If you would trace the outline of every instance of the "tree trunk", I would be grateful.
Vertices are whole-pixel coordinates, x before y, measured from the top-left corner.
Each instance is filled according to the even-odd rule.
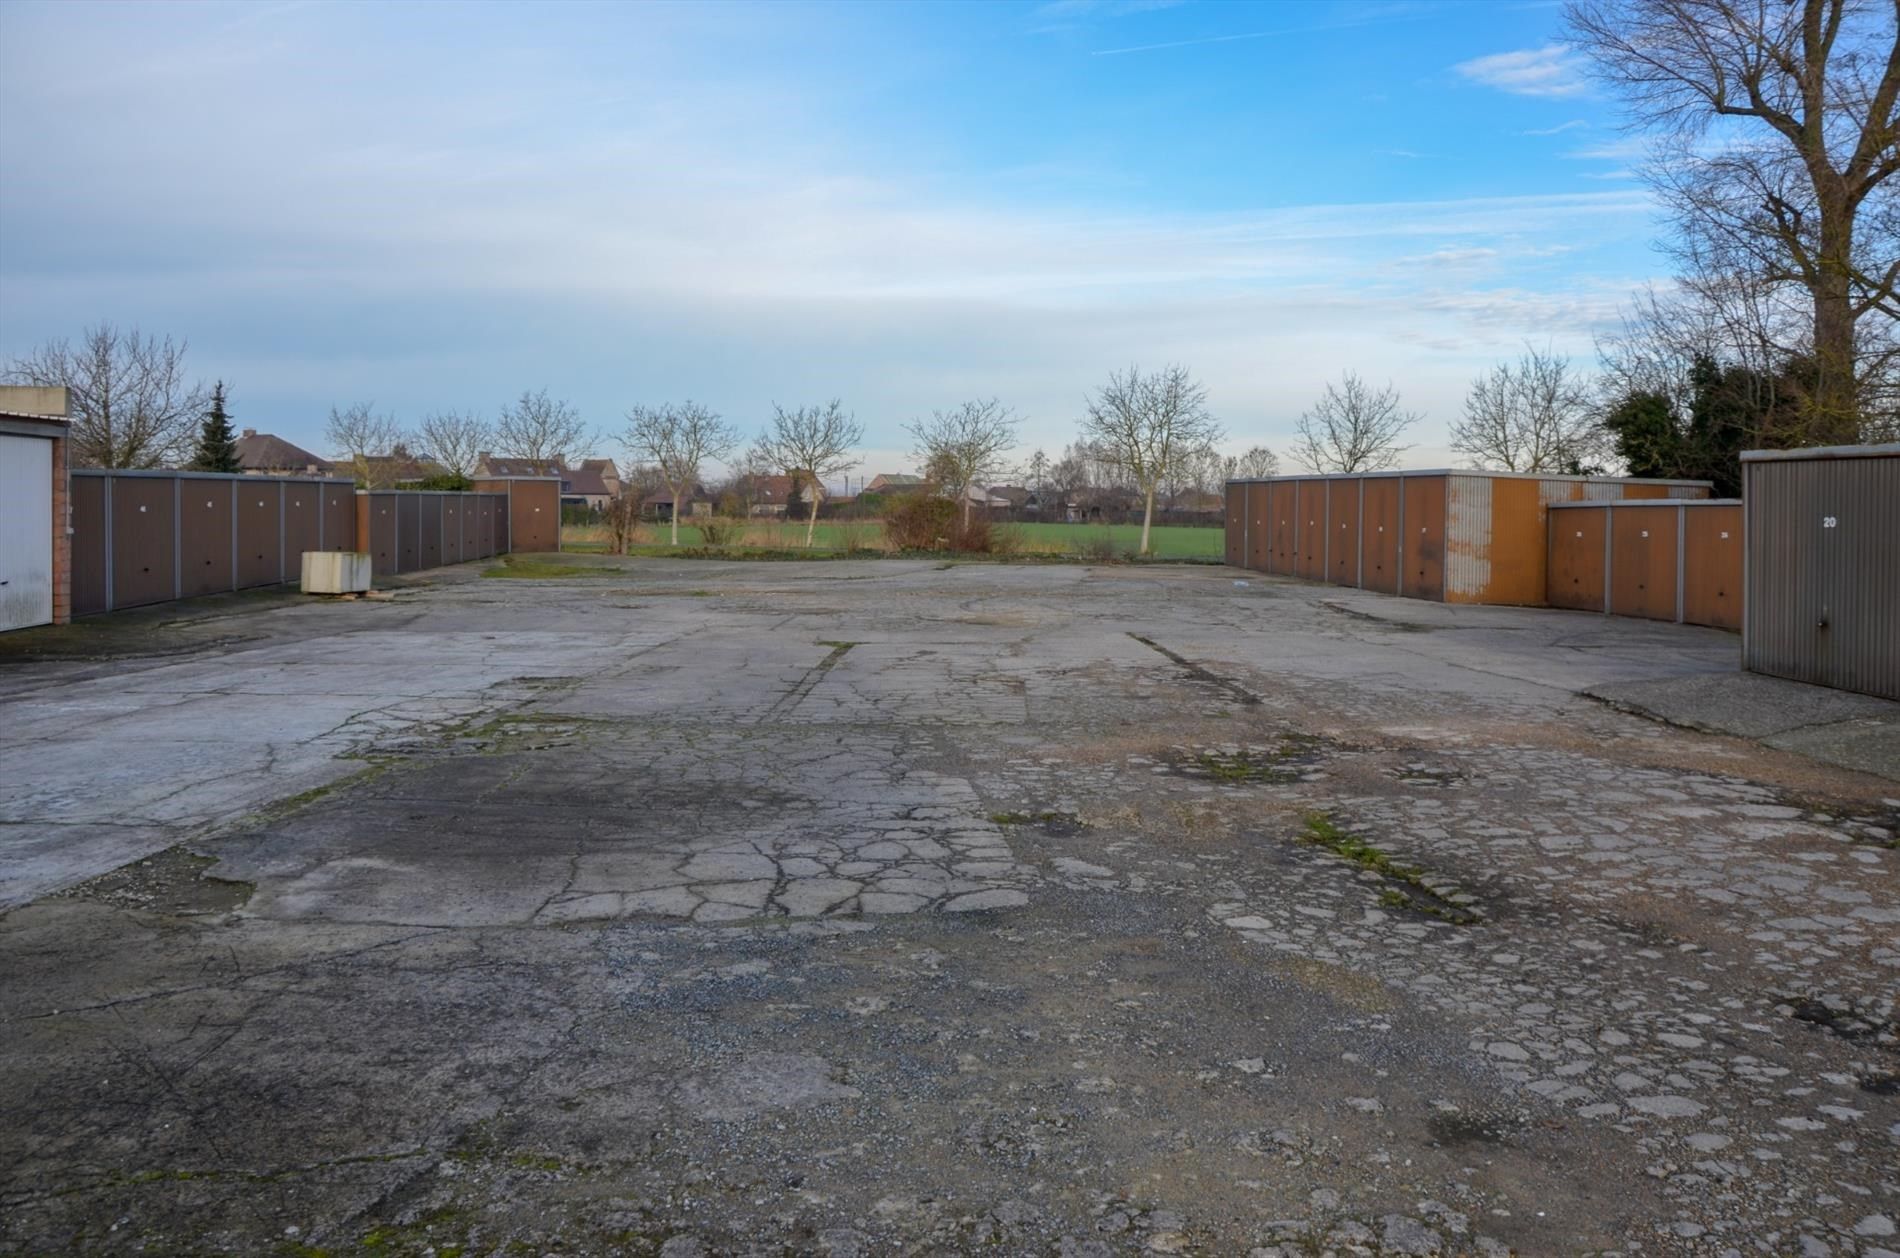
[[[1856,331],[1849,280],[1852,248],[1852,213],[1831,196],[1820,199],[1821,220],[1818,275],[1813,285],[1815,382],[1806,437],[1812,445],[1854,444],[1859,440],[1860,419],[1855,378],[1856,360]]]
[[[681,494],[678,488],[675,488],[670,514],[671,534],[670,544],[676,547],[679,543],[678,525],[679,501]]]
[[[805,545],[808,549],[812,547],[815,535],[815,524],[819,506],[818,495],[814,491],[809,511],[807,536]]]
[[[1138,554],[1150,554],[1150,545],[1151,527],[1155,495],[1155,487],[1151,484],[1146,490],[1143,524]]]

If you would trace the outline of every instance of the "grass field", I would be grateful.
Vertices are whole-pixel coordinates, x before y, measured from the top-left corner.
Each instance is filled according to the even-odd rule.
[[[1024,523],[997,526],[1018,539],[1010,554],[1075,556],[1106,560],[1132,556],[1140,542],[1140,525]],[[1223,530],[1210,527],[1158,526],[1151,531],[1154,556],[1160,559],[1214,559],[1223,553]],[[816,527],[812,546],[826,552],[881,551],[888,547],[880,523],[873,521],[820,521]],[[748,524],[743,539],[730,545],[749,550],[803,550],[805,527],[771,520]],[[609,544],[605,530],[598,526],[569,526],[563,529],[563,548],[578,551],[605,551]],[[643,524],[636,535],[635,554],[663,554],[670,550],[668,525]],[[699,548],[707,545],[701,528],[682,522],[679,531],[680,548]]]

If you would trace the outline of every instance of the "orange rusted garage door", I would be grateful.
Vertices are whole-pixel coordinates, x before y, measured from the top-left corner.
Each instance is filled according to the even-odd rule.
[[[227,480],[179,479],[180,593],[186,597],[233,589],[233,483]]]
[[[1224,561],[1228,566],[1245,567],[1245,485],[1229,482],[1224,486]]]
[[[1349,477],[1328,482],[1328,514],[1327,579],[1336,585],[1355,586],[1359,584],[1360,545],[1359,540],[1361,495],[1364,477]]]
[[[1400,592],[1408,597],[1442,601],[1444,596],[1444,546],[1446,511],[1446,479],[1442,476],[1403,477],[1401,507],[1403,526],[1403,584]]]
[[[1245,518],[1246,544],[1243,566],[1256,571],[1268,571],[1270,566],[1269,523],[1269,505],[1272,486],[1265,483],[1252,483],[1244,487],[1243,513]]]
[[[1614,614],[1672,621],[1676,619],[1677,509],[1673,507],[1609,507],[1611,538],[1610,611]]]
[[[1739,631],[1742,625],[1742,579],[1743,564],[1741,505],[1723,505],[1683,508],[1683,618],[1686,622]]]
[[[1399,483],[1395,476],[1362,477],[1364,510],[1361,538],[1364,588],[1390,594],[1397,592],[1399,567],[1399,536],[1398,517]]]
[[[1545,600],[1552,607],[1602,612],[1605,608],[1604,574],[1606,519],[1610,508],[1591,506],[1550,509],[1548,516],[1549,546]]]
[[[1270,549],[1268,571],[1287,576],[1295,575],[1297,568],[1296,530],[1295,526],[1297,487],[1294,481],[1276,481],[1271,484],[1267,505],[1269,526],[1268,533]]]
[[[1309,580],[1321,581],[1326,578],[1327,516],[1326,482],[1321,480],[1302,480],[1297,482],[1296,513],[1298,556],[1296,575]]]

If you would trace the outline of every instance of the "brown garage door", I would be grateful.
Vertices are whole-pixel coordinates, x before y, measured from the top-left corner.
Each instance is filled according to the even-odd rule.
[[[321,491],[324,515],[322,520],[321,549],[334,552],[361,551],[370,548],[369,538],[358,538],[356,527],[355,490],[347,485],[323,486]]]
[[[1600,612],[1604,610],[1604,567],[1606,519],[1610,508],[1593,506],[1550,509],[1548,515],[1548,553],[1545,599],[1549,606]]]
[[[1352,477],[1329,482],[1328,579],[1334,584],[1352,586],[1359,585],[1359,560],[1360,498],[1364,478]]]
[[[111,482],[113,530],[112,545],[113,607],[128,607],[170,600],[176,596],[175,504],[176,480],[117,476]]]
[[[222,480],[179,479],[180,587],[182,597],[233,589],[233,482]]]
[[[1446,479],[1441,476],[1403,477],[1401,507],[1403,526],[1403,582],[1401,593],[1409,597],[1442,601],[1444,596],[1444,546],[1446,507]]]
[[[1676,617],[1677,509],[1673,507],[1606,507],[1610,515],[1612,570],[1611,575],[1611,611],[1616,614],[1674,621]]]
[[[422,568],[432,568],[440,566],[442,562],[443,496],[435,492],[419,495],[418,513],[419,517],[419,563]]]
[[[107,481],[104,477],[74,475],[70,482],[72,532],[71,545],[71,603],[73,616],[107,611],[107,533],[105,515]]]
[[[1364,508],[1361,540],[1364,588],[1390,594],[1397,592],[1400,561],[1398,515],[1399,485],[1397,477],[1361,477]]]
[[[237,502],[237,585],[242,588],[273,584],[283,580],[283,531],[280,527],[285,499],[285,485],[269,481],[237,481],[236,486]]]
[[[398,572],[398,514],[395,493],[373,493],[364,494],[360,500],[365,504],[365,519],[368,535],[368,551],[372,557],[372,575],[383,575]]]
[[[287,580],[301,580],[301,555],[321,550],[319,528],[322,515],[321,497],[324,487],[287,481],[284,485],[284,548]]]

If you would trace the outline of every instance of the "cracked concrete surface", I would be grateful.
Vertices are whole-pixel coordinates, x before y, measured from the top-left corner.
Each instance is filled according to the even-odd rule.
[[[0,1252],[465,1253],[1422,1253],[1888,1254],[1900,1215],[1899,806],[1881,745],[1822,764],[1789,748],[1658,724],[1579,695],[1590,686],[1721,702],[1734,683],[1732,636],[1576,614],[1431,606],[1211,569],[627,562],[587,580],[486,582],[455,568],[387,603],[270,608],[247,617],[247,640],[197,653],[0,668],[0,968]]]

